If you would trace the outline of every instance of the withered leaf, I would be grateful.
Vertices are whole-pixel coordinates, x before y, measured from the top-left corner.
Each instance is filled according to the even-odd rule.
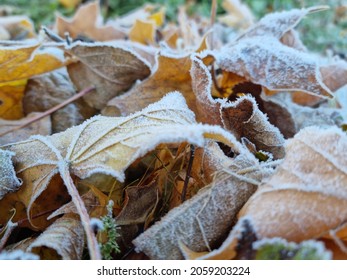
[[[218,127],[196,124],[193,113],[186,106],[184,98],[179,93],[171,93],[163,98],[160,102],[151,105],[142,111],[124,118],[117,118],[97,116],[76,127],[71,128],[64,132],[45,137],[37,136],[25,141],[3,147],[17,153],[14,158],[17,168],[17,174],[23,179],[27,195],[23,200],[27,208],[27,213],[30,218],[30,210],[34,202],[45,189],[53,176],[59,172],[67,163],[71,173],[81,178],[85,178],[95,173],[102,173],[112,175],[120,181],[124,181],[124,171],[132,162],[161,143],[183,142],[187,141],[200,146],[204,145],[205,137],[212,138],[230,145],[238,153],[242,148],[232,135]],[[40,153],[34,152],[39,150]]]
[[[56,220],[52,225],[51,225],[40,235],[36,238],[27,239],[26,242],[12,245],[12,250],[16,250],[21,249],[28,253],[33,253],[40,256],[40,259],[65,259],[63,260],[81,259],[84,246],[84,233],[80,220],[73,215],[66,215]]]
[[[48,117],[43,118],[38,121],[34,122],[29,125],[25,127],[6,134],[0,137],[0,145],[3,145],[11,143],[25,140],[31,136],[39,134],[40,135],[49,135],[51,132],[51,123],[50,116],[46,116]],[[0,119],[0,134],[10,130],[14,127],[24,124],[29,120],[40,114],[38,113],[29,113],[25,118],[18,120],[4,120]]]
[[[246,38],[224,48],[219,52],[215,52],[216,61],[223,70],[231,72],[243,77],[254,83],[259,84],[272,91],[301,91],[322,97],[332,97],[333,93],[324,82],[316,58],[298,50],[285,46],[276,39],[269,37],[259,37]]]
[[[77,88],[81,90],[92,85],[96,87],[95,92],[90,93],[83,98],[91,106],[97,109],[102,109],[110,99],[127,89],[138,79],[145,79],[150,73],[150,67],[146,61],[133,51],[116,45],[103,43],[91,44],[78,42],[66,47],[66,51],[71,54],[77,57],[79,61],[68,66],[68,71],[71,79]]]
[[[266,116],[259,110],[254,98],[247,96],[242,97],[232,103],[225,100],[213,100],[211,94],[212,80],[207,68],[202,61],[195,57],[193,57],[191,72],[193,90],[196,96],[196,101],[197,119],[207,123],[218,124],[234,134],[239,141],[243,137],[245,137],[256,145],[257,149],[271,152],[275,158],[282,158],[284,155],[284,147],[283,149],[284,140],[283,136],[277,128],[270,124]]]
[[[109,25],[102,26],[103,20],[100,11],[99,1],[95,1],[81,6],[77,11],[74,16],[71,20],[65,18],[61,16],[57,16],[55,26],[60,36],[64,37],[66,31],[73,38],[80,36],[85,36],[91,39],[98,41],[107,41],[119,39],[123,39],[125,36],[124,32],[118,29],[113,26]]]
[[[117,225],[130,225],[144,223],[146,219],[150,212],[156,204],[158,197],[158,190],[156,185],[156,181],[154,181],[148,185],[142,186],[134,186],[130,187],[125,190],[125,200],[124,205],[122,210],[116,218]]]
[[[142,251],[152,259],[182,259],[184,255],[181,250],[182,244],[195,252],[207,251],[218,246],[228,233],[235,222],[236,216],[239,210],[256,189],[257,185],[256,181],[268,175],[268,170],[263,169],[259,166],[259,162],[246,150],[233,160],[224,156],[219,148],[212,146],[214,152],[210,151],[210,156],[215,159],[215,167],[220,171],[213,182],[207,187],[203,189],[190,199],[172,210],[158,222],[152,226],[139,236],[133,241],[137,251]],[[258,166],[259,168],[243,177],[236,175],[239,170],[250,166]]]
[[[319,12],[327,9],[327,6],[318,6],[314,7],[301,9],[293,9],[288,11],[278,12],[272,13],[265,16],[257,23],[251,27],[243,34],[238,37],[238,40],[251,37],[264,36],[271,36],[279,40],[283,37],[285,33],[292,29],[307,15],[314,12]]]
[[[268,237],[281,237],[291,241],[299,242],[305,240],[323,236],[346,221],[347,217],[346,207],[347,203],[347,159],[343,156],[347,148],[347,137],[345,133],[336,127],[324,129],[316,127],[309,127],[301,130],[293,139],[288,140],[286,147],[286,156],[274,175],[264,184],[260,186],[258,190],[250,199],[240,212],[239,216],[248,218],[259,238]]]
[[[5,151],[0,149],[0,199],[2,199],[6,193],[15,191],[20,187],[21,183],[21,182],[16,176],[16,174],[12,163],[11,158],[14,154],[8,151]]]

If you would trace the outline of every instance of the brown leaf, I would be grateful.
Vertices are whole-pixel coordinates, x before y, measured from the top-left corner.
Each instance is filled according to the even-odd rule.
[[[16,174],[12,163],[11,158],[14,154],[8,151],[5,151],[0,149],[0,179],[1,177],[0,184],[0,199],[2,199],[6,193],[15,191],[20,187],[21,183],[21,182],[16,176]]]
[[[72,97],[75,93],[74,87],[65,69],[60,69],[55,71],[38,76],[30,79],[27,84],[23,101],[23,110],[26,115],[32,112],[44,112]],[[96,113],[94,108],[89,107],[81,98],[75,102],[64,107],[51,115],[52,123],[52,129],[53,133],[59,132],[63,131],[72,126],[77,125],[83,122],[83,120],[89,118]]]
[[[311,8],[301,9],[294,9],[287,11],[271,13],[262,18],[260,21],[250,28],[243,34],[238,37],[238,41],[239,40],[252,37],[262,36],[266,37],[270,36],[278,39],[279,40],[290,30],[294,28],[305,16],[311,13],[323,11],[329,8],[328,6],[316,6]]]
[[[324,129],[316,127],[311,127],[302,130],[286,144],[286,156],[282,164],[278,167],[277,171],[265,184],[260,186],[257,192],[250,199],[240,212],[239,217],[248,217],[258,237],[281,237],[291,241],[301,242],[300,241],[324,236],[332,229],[336,228],[347,220],[347,194],[346,190],[347,176],[347,164],[346,157],[341,156],[347,149],[347,135],[336,127]]]
[[[263,86],[272,91],[301,91],[322,97],[332,97],[333,93],[323,81],[316,59],[308,54],[286,46],[282,44],[276,39],[269,37],[251,37],[240,40],[216,53],[215,57],[218,64],[223,70],[231,72],[243,77],[252,82]]]
[[[116,218],[117,225],[130,225],[144,223],[149,214],[153,208],[156,204],[158,199],[158,191],[156,181],[153,182],[145,186],[133,186],[125,189],[125,197],[124,206],[122,210]]]
[[[25,127],[6,134],[0,137],[0,145],[3,145],[11,143],[25,140],[33,135],[47,135],[51,134],[51,123],[50,116],[46,116],[48,117],[43,118],[38,121],[34,122],[29,125]],[[16,126],[19,126],[26,123],[29,120],[40,114],[38,113],[31,113],[24,118],[20,120],[15,120],[11,121],[7,120],[0,120],[0,133],[3,133],[11,129]]]
[[[28,246],[27,251],[40,255],[40,259],[55,259],[55,256],[64,260],[77,260],[82,258],[82,256],[84,245],[84,235],[83,228],[79,219],[72,215],[66,215],[58,219],[50,226]]]
[[[181,251],[181,247],[182,243],[191,250],[198,252],[209,250],[219,245],[234,224],[236,215],[242,206],[256,189],[256,180],[260,180],[263,176],[267,176],[268,172],[264,170],[259,166],[259,162],[246,150],[233,160],[224,156],[219,148],[215,146],[211,146],[208,154],[214,159],[215,167],[219,172],[214,181],[191,198],[179,206],[171,210],[163,219],[152,226],[133,241],[137,251],[142,251],[152,259],[182,259],[183,255]],[[229,174],[237,174],[237,171],[248,166],[258,166],[257,172],[249,173],[244,177],[235,176]]]
[[[80,36],[85,36],[91,39],[98,41],[107,41],[119,39],[123,39],[126,35],[121,31],[112,26],[106,25],[102,27],[102,22],[103,20],[100,11],[99,1],[95,1],[81,6],[71,20],[65,18],[61,16],[57,16],[56,20],[55,27],[60,37],[64,38],[67,31],[72,38]]]
[[[102,109],[110,99],[130,87],[138,79],[145,79],[150,73],[149,64],[133,51],[115,45],[102,43],[94,44],[81,43],[79,42],[65,48],[67,52],[77,57],[79,61],[68,66],[68,71],[71,79],[77,88],[81,90],[92,85],[96,87],[95,92],[90,93],[83,98],[91,106],[97,109]]]
[[[232,103],[221,100],[213,100],[211,94],[212,81],[207,68],[198,58],[193,58],[193,63],[191,71],[193,90],[196,96],[196,100],[197,119],[204,122],[214,124],[218,124],[234,134],[239,141],[243,137],[245,137],[256,145],[257,149],[271,152],[275,158],[281,158],[285,155],[283,147],[284,139],[282,135],[278,129],[269,123],[266,116],[259,110],[254,99],[248,96],[241,97],[236,101]]]

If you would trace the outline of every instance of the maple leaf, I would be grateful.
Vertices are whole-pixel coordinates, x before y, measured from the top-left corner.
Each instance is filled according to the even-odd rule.
[[[82,5],[81,5],[71,20],[65,18],[61,16],[56,17],[55,29],[57,30],[59,36],[64,37],[66,32],[73,38],[80,36],[85,36],[88,38],[98,41],[107,41],[119,39],[123,39],[125,35],[122,31],[110,25],[102,26],[102,22],[103,20],[100,11],[99,1],[96,1]]]
[[[143,79],[150,74],[150,68],[147,62],[136,53],[129,49],[110,44],[103,43],[91,44],[78,42],[64,48],[67,52],[78,58],[79,62],[71,64],[67,67],[71,79],[79,90],[81,90],[91,85],[96,87],[96,92],[90,94],[85,97],[86,102],[91,106],[98,109],[102,109],[111,98],[117,95],[121,92],[127,89],[138,79]]]
[[[27,197],[23,197],[23,202],[27,209],[27,215],[30,221],[30,212],[34,202],[46,188],[54,175],[60,173],[63,180],[81,217],[87,236],[88,244],[90,249],[94,247],[96,241],[90,230],[90,223],[86,209],[70,177],[70,173],[74,174],[83,179],[95,173],[103,173],[113,176],[123,182],[125,169],[136,159],[156,147],[159,143],[188,141],[199,146],[204,146],[204,136],[223,142],[237,150],[242,149],[232,135],[218,127],[200,125],[195,123],[194,116],[185,104],[184,98],[179,93],[173,93],[168,95],[156,104],[152,104],[142,111],[124,118],[117,118],[97,116],[76,127],[71,128],[64,132],[50,136],[36,136],[24,141],[3,147],[16,153],[14,160],[18,172],[24,183]],[[39,154],[32,151],[40,150]],[[93,257],[98,257],[96,252]]]

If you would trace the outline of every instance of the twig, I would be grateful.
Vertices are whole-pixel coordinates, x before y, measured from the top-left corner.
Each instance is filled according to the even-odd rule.
[[[80,92],[70,98],[50,109],[34,117],[29,119],[22,124],[2,133],[0,133],[0,137],[1,137],[9,133],[25,127],[32,123],[37,121],[49,115],[62,108],[78,99],[95,89],[95,88],[96,87],[92,86],[84,89]]]
[[[181,195],[181,202],[184,202],[186,198],[187,189],[188,187],[189,179],[191,176],[192,164],[193,164],[195,149],[194,145],[190,145],[190,155],[187,169],[186,174],[186,175],[183,188]]]

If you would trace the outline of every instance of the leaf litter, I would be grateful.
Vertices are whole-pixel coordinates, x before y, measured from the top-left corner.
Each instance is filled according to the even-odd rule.
[[[54,29],[36,35],[28,24],[31,34],[21,41],[14,41],[7,35],[0,47],[3,73],[0,86],[1,169],[0,174],[0,258],[81,259],[86,248],[90,259],[110,259],[131,258],[140,253],[151,259],[319,259],[344,258],[347,248],[345,243],[347,162],[344,154],[347,149],[345,105],[342,98],[346,93],[346,62],[336,58],[330,60],[309,52],[294,29],[299,22],[314,12],[324,12],[324,6],[271,13],[256,23],[248,7],[239,1],[224,0],[222,4],[227,14],[217,17],[218,24],[201,16],[190,17],[185,6],[178,8],[177,24],[166,21],[164,8],[148,5],[127,15],[103,23],[98,2],[81,5],[71,20],[57,15]],[[26,239],[14,239],[15,233],[27,230]],[[49,110],[64,103],[65,107],[51,115]],[[32,114],[42,114],[47,116],[38,122]],[[211,35],[210,27],[220,30]]]

